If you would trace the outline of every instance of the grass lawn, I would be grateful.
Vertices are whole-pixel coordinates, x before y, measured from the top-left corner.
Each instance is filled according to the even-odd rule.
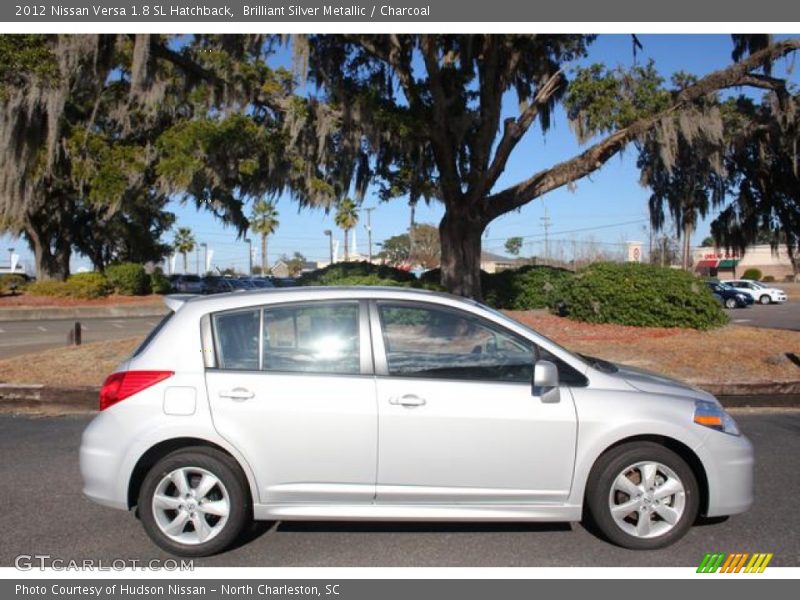
[[[584,324],[556,317],[543,311],[509,312],[508,314],[572,350],[655,371],[695,383],[756,383],[794,381],[800,380],[800,369],[784,355],[790,352],[800,355],[800,332],[756,328],[731,325],[709,332],[686,330]],[[79,385],[99,386],[107,375],[132,352],[141,337],[85,344],[79,347],[62,347],[0,361],[0,383],[31,383],[74,386]]]

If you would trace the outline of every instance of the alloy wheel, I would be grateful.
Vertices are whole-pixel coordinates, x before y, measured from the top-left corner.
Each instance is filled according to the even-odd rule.
[[[653,538],[661,536],[672,530],[682,517],[686,506],[686,490],[684,484],[674,471],[662,463],[651,461],[641,461],[628,466],[619,473],[612,483],[608,500],[610,512],[616,525],[626,533],[637,538]]]

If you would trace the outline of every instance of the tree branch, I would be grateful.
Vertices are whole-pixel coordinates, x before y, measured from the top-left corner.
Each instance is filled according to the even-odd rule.
[[[750,71],[800,48],[800,39],[791,39],[773,45],[751,55],[745,60],[709,74],[682,91],[670,107],[651,117],[643,118],[613,133],[575,157],[535,174],[530,178],[487,198],[486,221],[490,221],[498,216],[519,208],[539,196],[582,178],[600,168],[629,142],[647,132],[665,118],[713,92],[732,87],[748,86],[752,83],[759,83],[758,87],[763,87],[764,79],[759,77],[755,81]]]
[[[436,44],[430,35],[422,35],[420,47],[428,74],[433,100],[432,106],[433,116],[430,134],[433,152],[436,156],[436,161],[440,174],[440,184],[443,190],[443,197],[452,199],[460,198],[462,193],[459,181],[457,163],[451,138],[450,120],[448,114],[448,104],[436,53]]]
[[[490,167],[481,194],[486,194],[494,185],[504,170],[511,152],[530,127],[537,116],[541,107],[546,105],[550,100],[562,87],[566,82],[563,72],[559,70],[551,76],[539,90],[533,100],[517,119],[510,118],[505,121],[503,135],[499,143]]]

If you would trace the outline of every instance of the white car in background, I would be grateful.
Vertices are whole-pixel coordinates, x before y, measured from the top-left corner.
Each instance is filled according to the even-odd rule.
[[[756,281],[744,279],[738,280],[727,280],[721,282],[732,287],[738,291],[750,294],[756,302],[765,305],[772,303],[782,303],[787,301],[787,295],[783,290],[766,286],[762,283]]]

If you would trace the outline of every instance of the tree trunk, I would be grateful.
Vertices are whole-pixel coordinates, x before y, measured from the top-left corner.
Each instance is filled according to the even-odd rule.
[[[344,258],[345,262],[349,262],[349,248],[348,235],[349,231],[348,229],[344,229]]]
[[[188,263],[187,254],[186,252],[182,252],[183,260],[183,270],[184,274],[188,274]]]
[[[268,267],[267,244],[267,234],[263,233],[261,235],[261,276],[267,276],[268,272]]]
[[[24,227],[25,235],[34,254],[37,280],[55,280],[64,281],[69,275],[69,265],[71,254],[71,245],[69,241],[58,237],[55,241],[55,252],[53,252],[48,231],[40,231],[34,223],[28,222]]]
[[[482,292],[480,276],[481,238],[484,228],[483,222],[470,219],[466,214],[455,211],[447,211],[439,226],[441,245],[441,283],[448,292],[477,300],[482,300]]]

